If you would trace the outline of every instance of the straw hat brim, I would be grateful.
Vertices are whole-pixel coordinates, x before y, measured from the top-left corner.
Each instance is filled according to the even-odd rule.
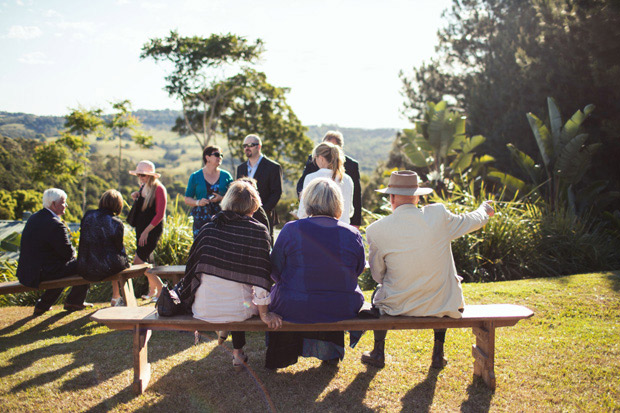
[[[161,177],[161,174],[154,172],[147,172],[135,170],[133,171],[129,171],[128,170],[129,174],[136,176],[139,174],[153,176],[157,178]]]
[[[413,188],[393,188],[388,187],[380,189],[374,191],[385,194],[389,194],[409,196],[422,195],[427,195],[433,192],[432,188],[421,187]]]

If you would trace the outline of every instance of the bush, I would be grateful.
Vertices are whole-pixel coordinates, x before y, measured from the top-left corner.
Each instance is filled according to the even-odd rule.
[[[609,220],[605,222],[591,215],[576,216],[567,210],[549,210],[542,200],[517,199],[501,200],[504,194],[500,192],[494,205],[496,213],[482,229],[466,235],[452,242],[452,249],[457,271],[466,282],[483,282],[563,275],[575,273],[616,269],[620,267],[620,241],[614,234]],[[472,183],[466,187],[454,186],[448,199],[441,199],[436,194],[429,197],[429,202],[439,202],[445,204],[447,209],[457,214],[473,211],[485,200],[497,197],[486,193],[484,185],[475,190]],[[370,272],[366,271],[358,280],[363,289],[375,288]],[[384,206],[379,214],[365,211],[364,219],[368,217],[373,221],[388,213],[389,209]]]

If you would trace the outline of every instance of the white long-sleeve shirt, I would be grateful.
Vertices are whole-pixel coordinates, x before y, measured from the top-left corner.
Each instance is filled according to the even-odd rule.
[[[350,176],[345,173],[341,181],[334,181],[339,185],[343,197],[344,205],[342,215],[339,220],[344,223],[349,224],[353,211],[353,182]],[[331,169],[323,168],[315,172],[309,174],[305,177],[303,187],[304,190],[314,179],[321,178],[327,178],[331,179],[333,172]],[[303,195],[301,196],[299,205],[298,214],[297,214],[300,219],[308,216],[303,203]]]

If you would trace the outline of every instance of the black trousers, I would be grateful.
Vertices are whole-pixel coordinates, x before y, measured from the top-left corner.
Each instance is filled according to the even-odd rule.
[[[233,348],[237,350],[241,349],[245,346],[246,342],[245,337],[245,332],[243,331],[232,331],[231,333],[233,345]]]
[[[64,288],[46,289],[34,306],[35,308],[46,311],[54,304],[61,294]],[[65,264],[65,265],[61,271],[51,274],[50,273],[42,274],[41,281],[49,281],[58,279],[77,274],[77,260],[74,259]],[[89,288],[89,284],[85,284],[83,285],[73,286],[65,301],[66,304],[72,304],[79,305],[83,303],[86,297]]]

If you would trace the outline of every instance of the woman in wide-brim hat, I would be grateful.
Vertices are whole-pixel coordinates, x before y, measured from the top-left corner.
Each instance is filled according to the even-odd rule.
[[[136,212],[135,226],[136,232],[136,252],[133,264],[139,264],[152,261],[151,256],[162,234],[167,202],[167,196],[166,189],[158,179],[161,175],[155,171],[155,165],[147,159],[139,162],[135,170],[128,172],[138,177],[141,188],[130,195],[134,200]],[[149,291],[147,295],[143,295],[142,298],[155,301],[161,292],[163,284],[158,276],[151,274],[147,271],[146,275],[149,283]]]

